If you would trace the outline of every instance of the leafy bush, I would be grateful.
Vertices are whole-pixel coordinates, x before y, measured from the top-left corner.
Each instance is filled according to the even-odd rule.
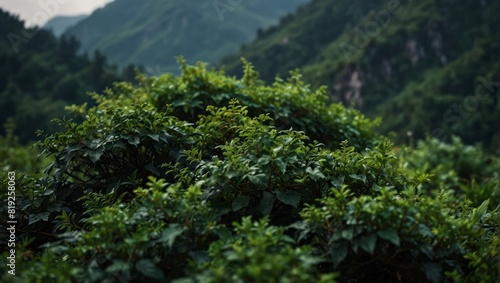
[[[270,117],[264,115],[251,119],[246,116],[246,107],[237,106],[233,101],[228,108],[209,108],[213,115],[202,116],[199,122],[201,129],[205,129],[206,125],[222,125],[232,131],[230,140],[218,147],[222,152],[221,156],[216,156],[209,161],[195,157],[200,155],[198,147],[184,152],[188,160],[199,163],[194,171],[188,170],[189,175],[179,173],[180,180],[189,183],[195,180],[204,180],[206,197],[216,204],[216,208],[229,217],[227,224],[237,220],[243,215],[270,215],[271,222],[284,225],[298,220],[298,213],[303,204],[313,202],[333,186],[339,187],[348,183],[358,195],[374,193],[382,186],[391,185],[400,191],[408,181],[399,169],[392,166],[395,157],[391,152],[391,144],[387,142],[383,143],[363,154],[356,152],[355,148],[343,142],[340,149],[332,151],[325,150],[322,144],[317,143],[307,144],[308,137],[304,133],[291,130],[278,130],[271,126],[266,126],[263,122],[272,121]],[[233,126],[227,120],[233,121]]]
[[[240,223],[234,223],[235,235],[226,237],[211,244],[209,251],[210,261],[198,263],[191,282],[320,282],[333,282],[335,274],[323,274],[319,277],[313,268],[321,259],[314,256],[311,247],[303,247],[293,248],[294,240],[284,234],[284,229],[280,227],[269,226],[266,217],[254,223],[249,217],[244,217]]]
[[[45,282],[49,281],[100,282],[132,281],[223,282],[304,282],[337,280],[341,282],[376,280],[382,281],[437,282],[448,280],[475,282],[493,280],[498,262],[498,210],[493,192],[498,188],[497,161],[479,168],[486,157],[480,150],[459,144],[446,145],[433,141],[395,151],[390,141],[373,133],[374,123],[357,112],[338,105],[328,106],[322,100],[322,89],[312,93],[300,80],[298,72],[287,82],[279,80],[270,87],[256,80],[257,75],[248,64],[242,80],[226,77],[220,72],[206,70],[202,64],[195,67],[182,64],[182,77],[167,75],[156,78],[139,77],[142,86],[135,87],[128,83],[118,83],[103,95],[94,94],[95,106],[70,106],[69,110],[82,116],[83,122],[60,120],[67,130],[49,136],[38,144],[46,155],[54,158],[43,177],[27,176],[22,186],[31,193],[19,199],[22,222],[18,235],[21,240],[17,256],[20,276],[10,277],[1,266],[4,282]],[[454,160],[440,167],[434,156]],[[472,191],[476,183],[480,192]],[[463,158],[460,164],[453,158]]]
[[[380,120],[371,121],[367,119],[358,111],[353,108],[346,108],[339,104],[330,104],[324,87],[311,91],[309,86],[301,81],[301,75],[298,70],[290,72],[291,76],[285,81],[278,77],[272,85],[268,86],[258,79],[259,74],[255,72],[252,65],[244,60],[244,76],[239,80],[224,76],[223,71],[207,71],[205,64],[200,63],[195,67],[186,65],[183,59],[179,57],[182,73],[181,77],[173,77],[170,73],[156,78],[142,78],[142,84],[146,91],[153,94],[153,103],[160,109],[164,109],[165,105],[170,105],[174,110],[173,114],[181,119],[193,122],[198,121],[198,115],[203,113],[206,106],[211,105],[221,107],[226,106],[231,99],[238,99],[243,106],[247,106],[248,114],[253,117],[268,113],[277,129],[293,129],[299,131],[304,131],[311,140],[316,140],[332,147],[337,147],[339,142],[347,139],[354,146],[359,150],[372,145],[378,137],[373,130]]]
[[[486,199],[491,198],[490,207],[493,210],[500,202],[500,187],[499,183],[500,165],[500,158],[491,155],[487,155],[479,146],[474,146],[464,145],[458,137],[454,137],[451,144],[445,144],[434,138],[429,138],[418,142],[416,148],[404,148],[399,155],[402,165],[408,169],[409,174],[416,172],[424,173],[432,176],[427,184],[424,184],[423,189],[429,193],[437,188],[450,188],[456,191],[458,196],[462,196],[472,201],[473,205],[479,205]]]
[[[495,226],[498,212],[492,215],[486,213],[489,201],[485,201],[479,208],[473,209],[466,203],[457,202],[449,192],[440,193],[437,199],[433,197],[415,195],[413,187],[404,191],[400,195],[388,188],[382,188],[379,195],[374,197],[364,196],[356,198],[346,186],[340,189],[334,189],[331,195],[322,199],[319,206],[309,206],[301,212],[304,222],[296,224],[301,238],[315,244],[324,256],[329,258],[330,266],[322,267],[328,270],[343,270],[342,275],[362,281],[414,281],[421,282],[427,280],[434,282],[442,282],[445,272],[454,272],[461,275],[467,274],[464,254],[488,245],[488,232],[499,233]],[[494,266],[498,256],[498,251],[480,259],[474,258],[483,265]],[[483,225],[488,229],[480,229]]]

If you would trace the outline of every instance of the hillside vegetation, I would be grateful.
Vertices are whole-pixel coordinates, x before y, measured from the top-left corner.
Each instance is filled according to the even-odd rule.
[[[289,12],[294,11],[297,6],[309,0],[284,0],[266,1],[262,0],[246,1],[234,1],[218,0],[214,1],[196,0],[185,1],[177,0],[172,1],[152,0],[143,1],[117,0],[94,12],[87,18],[65,32],[67,36],[75,36],[82,44],[82,50],[89,52],[98,49],[106,55],[110,61],[121,65],[130,64],[142,65],[150,73],[159,74],[165,72],[179,72],[174,58],[182,54],[190,63],[200,60],[211,63],[216,63],[225,55],[235,52],[242,43],[252,40],[255,36],[257,29],[266,27],[277,22],[279,18]]]
[[[54,34],[54,35],[58,36],[62,35],[65,30],[87,17],[87,15],[80,15],[76,16],[57,16],[51,19],[45,24],[43,28],[49,30],[51,30]]]
[[[240,52],[224,58],[222,62],[229,74],[241,75],[240,57],[244,57],[255,65],[263,80],[271,82],[277,73],[285,77],[289,69],[302,68],[305,81],[315,86],[326,85],[331,99],[349,104],[353,103],[370,117],[383,117],[381,132],[395,131],[399,141],[407,140],[407,133],[413,133],[413,138],[421,139],[428,135],[450,142],[452,135],[458,135],[467,143],[481,142],[493,152],[499,151],[500,137],[496,125],[500,118],[499,88],[500,84],[500,22],[496,13],[500,8],[500,1],[461,1],[459,6],[455,1],[442,0],[406,1],[370,1],[366,0],[344,1],[315,0],[301,8],[295,13],[282,19],[279,25],[260,32],[257,39],[241,48]]]
[[[66,129],[46,137],[36,145],[49,164],[44,175],[16,173],[19,213],[16,277],[7,273],[7,264],[0,267],[3,282],[354,282],[494,282],[498,279],[499,249],[498,205],[500,201],[499,178],[499,159],[485,154],[480,147],[466,146],[457,138],[449,145],[432,138],[419,142],[416,147],[394,147],[388,139],[373,132],[378,122],[366,118],[357,110],[328,102],[325,88],[313,89],[303,82],[298,71],[291,72],[288,80],[277,79],[271,85],[260,81],[252,66],[245,62],[243,78],[228,77],[221,71],[206,69],[206,65],[189,66],[181,59],[181,76],[166,74],[156,77],[138,76],[139,86],[126,82],[118,83],[102,94],[94,94],[95,106],[74,105],[68,108],[83,121],[59,120]],[[7,164],[22,164],[31,157],[23,154],[10,133],[3,139],[11,145],[0,150]],[[7,195],[8,186],[6,170],[0,177],[1,194]],[[1,204],[1,217],[7,215],[7,205]],[[4,250],[1,256],[7,258],[9,251]]]
[[[141,58],[160,65],[167,57],[185,53],[188,58],[178,57],[174,74],[145,65],[146,74],[129,66],[121,71],[100,52],[80,55],[78,40],[39,29],[25,29],[18,19],[0,10],[0,54],[0,121],[4,126],[0,139],[0,242],[0,256],[8,261],[0,266],[0,283],[127,282],[226,283],[241,282],[342,282],[500,282],[500,158],[494,152],[499,149],[499,82],[498,1],[391,1],[373,0],[334,1],[312,0],[268,29],[256,29],[295,7],[284,5],[285,1],[146,1],[116,0],[74,27],[89,40],[98,40],[101,47],[122,64]],[[248,40],[248,25],[257,31],[257,40],[243,45],[240,52],[223,60],[227,68],[208,68],[214,61],[190,65],[186,62],[209,56],[214,59],[231,49],[225,40],[230,37]],[[45,131],[33,137],[38,127]],[[100,32],[112,32],[104,38]]]
[[[120,72],[117,67],[108,64],[106,59],[99,51],[90,56],[77,54],[80,44],[73,38],[63,37],[58,39],[50,32],[43,29],[33,28],[25,28],[24,23],[17,18],[0,9],[0,74],[0,125],[4,125],[8,118],[12,118],[17,128],[15,133],[22,143],[37,140],[36,131],[40,129],[50,133],[59,128],[49,120],[61,117],[65,114],[64,109],[65,105],[75,103],[82,103],[91,99],[85,94],[90,91],[103,91],[106,86],[110,86],[114,81],[134,78],[133,68],[129,67]]]

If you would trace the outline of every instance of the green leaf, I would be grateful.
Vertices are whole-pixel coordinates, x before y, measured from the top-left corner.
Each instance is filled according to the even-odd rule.
[[[167,144],[168,144],[168,140],[172,138],[173,136],[165,132],[159,134],[159,139],[163,142]]]
[[[170,224],[162,233],[160,240],[161,242],[166,243],[166,246],[170,248],[172,247],[174,242],[176,238],[182,234],[186,229],[186,228],[177,223],[173,224]]]
[[[279,146],[272,149],[272,151],[275,155],[280,151],[283,149],[283,145],[279,145]]]
[[[261,166],[263,166],[268,164],[270,160],[270,156],[266,155],[267,156],[263,156],[258,159],[257,164]]]
[[[297,208],[300,201],[300,196],[296,191],[290,190],[286,190],[284,191],[276,191],[276,195],[279,200],[284,203],[290,205]]]
[[[377,234],[379,237],[384,239],[392,243],[397,246],[400,246],[400,238],[397,232],[397,231],[392,228],[388,228],[388,229],[382,231],[378,231]]]
[[[418,227],[419,233],[420,233],[424,236],[431,237],[429,238],[434,238],[435,236],[433,232],[425,225],[423,224],[419,224]]]
[[[161,175],[159,171],[153,164],[154,163],[150,163],[148,164],[144,167],[144,168],[154,174],[159,177]]]
[[[239,195],[233,200],[232,204],[232,208],[234,212],[238,211],[248,205],[250,201],[250,197],[245,195]]]
[[[422,265],[421,269],[425,274],[427,279],[432,282],[435,283],[441,282],[442,276],[442,267],[438,264],[429,262]]]
[[[273,204],[276,198],[276,196],[275,195],[265,191],[263,192],[263,196],[257,207],[257,210],[263,215],[268,215],[271,211],[273,207]]]
[[[153,140],[157,142],[159,141],[159,134],[147,134],[147,136],[151,138]]]
[[[362,238],[361,239],[359,244],[362,249],[370,254],[373,254],[375,248],[376,242],[377,237],[376,234],[371,234],[367,236]]]
[[[347,230],[343,230],[341,233],[342,238],[343,238],[347,240],[352,240],[354,233],[353,229],[345,229]]]
[[[126,147],[124,142],[120,140],[121,141],[117,141],[111,145],[114,146],[112,147],[119,148],[125,150],[126,148]]]
[[[334,267],[337,267],[346,257],[348,253],[348,247],[347,242],[343,242],[341,243],[335,243],[333,244],[330,252],[330,256],[332,261],[334,265]]]
[[[267,187],[267,177],[265,174],[261,173],[262,174],[252,175],[247,175],[247,178],[255,185],[259,187],[263,188]]]
[[[314,181],[316,181],[320,179],[324,179],[325,177],[323,173],[322,173],[318,167],[317,167],[313,169],[311,167],[307,167],[306,172],[309,173],[309,177]]]
[[[32,214],[29,216],[29,220],[28,225],[38,222],[39,220],[48,221],[48,217],[50,214],[50,212],[45,212],[37,214]]]
[[[133,137],[132,139],[132,137],[128,139],[128,143],[135,146],[139,145],[140,142],[140,138],[138,137]]]
[[[433,251],[432,246],[428,243],[422,243],[418,245],[419,250],[424,254],[430,259],[434,258],[433,257]]]
[[[489,203],[489,199],[486,199],[478,208],[474,209],[474,210],[471,217],[473,223],[475,223],[479,222],[486,211],[487,211]]]
[[[164,280],[165,278],[163,272],[159,269],[156,266],[152,260],[148,259],[141,259],[143,260],[139,260],[136,264],[136,269],[141,273],[147,277],[149,278],[153,278],[159,280]]]
[[[344,182],[345,176],[342,175],[338,177],[332,182],[335,188],[340,189],[342,186]]]
[[[103,148],[99,148],[99,149],[91,151],[88,154],[89,157],[92,162],[95,163],[99,160],[103,153]]]
[[[366,175],[361,175],[363,174],[358,175],[356,174],[352,174],[348,176],[351,177],[353,179],[361,181],[364,183],[366,182]]]
[[[286,171],[287,164],[280,158],[276,158],[278,159],[274,159],[274,161],[276,165],[280,170],[283,175]]]
[[[112,264],[108,267],[106,268],[106,272],[110,273],[114,273],[126,270],[128,270],[132,267],[131,263],[121,260],[114,260]]]

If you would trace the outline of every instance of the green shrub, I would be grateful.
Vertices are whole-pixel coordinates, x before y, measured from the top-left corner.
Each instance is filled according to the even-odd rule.
[[[486,199],[491,198],[490,207],[493,210],[500,202],[500,185],[499,181],[500,167],[500,158],[486,154],[478,145],[474,146],[465,145],[458,137],[454,137],[451,144],[443,143],[436,139],[430,138],[418,142],[416,148],[404,148],[399,155],[402,165],[408,169],[409,174],[419,172],[432,175],[429,181],[421,188],[428,193],[442,189],[450,188],[456,191],[458,197],[463,197],[472,201],[473,205],[479,206]]]
[[[390,185],[399,191],[409,182],[399,169],[392,166],[395,158],[389,142],[383,142],[365,153],[359,153],[345,142],[341,143],[340,149],[332,151],[325,150],[323,145],[316,142],[306,143],[309,139],[304,133],[291,130],[279,130],[265,124],[272,123],[272,118],[262,114],[252,119],[246,116],[248,111],[233,100],[229,107],[217,108],[208,107],[211,114],[200,118],[198,131],[204,139],[202,145],[214,132],[220,142],[219,133],[224,133],[225,144],[216,147],[221,151],[209,161],[203,160],[204,153],[198,150],[204,146],[197,146],[184,152],[187,160],[197,164],[195,170],[186,170],[178,175],[181,182],[190,183],[197,180],[205,180],[204,191],[207,197],[214,205],[214,209],[219,210],[221,215],[227,216],[222,222],[229,224],[244,215],[264,216],[269,214],[272,224],[286,225],[298,220],[298,213],[303,204],[313,202],[333,186],[339,187],[346,183],[359,195],[375,193],[382,186]]]
[[[244,217],[240,223],[234,223],[235,235],[225,237],[211,244],[209,251],[210,260],[195,264],[196,268],[192,273],[193,279],[185,282],[311,282],[334,282],[335,274],[318,274],[314,266],[323,259],[313,256],[313,248],[306,246],[296,247],[293,239],[285,235],[282,227],[269,226],[266,217],[253,223],[249,217]]]
[[[467,274],[467,254],[491,245],[488,240],[492,232],[498,237],[498,229],[494,227],[498,212],[487,214],[488,200],[475,210],[466,203],[457,201],[450,192],[442,192],[437,197],[417,196],[413,188],[406,189],[400,196],[391,188],[382,188],[379,195],[374,197],[370,196],[354,197],[347,186],[340,189],[334,189],[330,196],[322,198],[319,205],[306,207],[301,213],[305,222],[294,225],[298,228],[299,238],[314,243],[323,256],[329,257],[330,266],[324,266],[324,270],[341,270],[343,276],[362,281],[393,282],[397,281],[412,282],[422,282],[426,280],[434,282],[442,282],[446,271],[463,275]],[[495,266],[498,262],[498,250],[483,258],[474,257],[477,265]]]
[[[259,75],[254,69],[252,65],[244,60],[244,75],[240,80],[225,76],[223,71],[206,71],[206,64],[200,63],[195,67],[186,65],[183,59],[178,58],[181,65],[182,75],[176,78],[169,74],[154,78],[140,78],[144,91],[152,94],[153,104],[160,109],[165,109],[165,105],[170,105],[174,110],[173,114],[183,120],[194,122],[198,121],[198,115],[204,114],[206,107],[210,105],[218,107],[226,106],[231,99],[237,99],[242,105],[246,106],[250,116],[256,117],[262,114],[268,114],[273,120],[274,126],[278,129],[292,129],[304,132],[312,140],[316,140],[330,147],[337,147],[340,141],[347,140],[359,150],[363,150],[377,140],[378,136],[372,130],[379,124],[380,120],[371,121],[363,116],[359,111],[352,108],[346,108],[340,104],[330,104],[324,87],[313,91],[301,79],[302,77],[298,70],[290,72],[291,76],[285,81],[278,77],[272,85],[268,86],[258,79]]]
[[[458,142],[448,145],[433,140],[422,143],[417,147],[394,151],[391,141],[372,132],[376,123],[365,118],[358,112],[336,104],[326,105],[323,88],[314,92],[301,82],[297,71],[287,83],[279,79],[271,86],[264,85],[247,63],[243,79],[227,78],[220,72],[206,70],[203,64],[193,67],[181,62],[182,74],[179,78],[168,74],[153,79],[139,75],[140,86],[135,87],[129,83],[117,83],[103,95],[94,94],[95,106],[70,106],[69,110],[81,116],[83,121],[60,120],[67,130],[49,136],[37,144],[45,155],[53,159],[44,176],[18,176],[23,193],[18,200],[20,214],[18,262],[20,276],[10,278],[2,265],[2,282],[64,282],[168,281],[187,282],[301,282],[337,280],[341,282],[366,281],[439,282],[449,280],[472,282],[495,280],[498,257],[497,159],[486,157],[478,147],[468,147]],[[2,178],[2,191],[8,186]]]

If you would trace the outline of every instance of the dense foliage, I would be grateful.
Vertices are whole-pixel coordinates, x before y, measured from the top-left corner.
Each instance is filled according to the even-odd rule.
[[[282,19],[279,25],[260,32],[256,40],[242,47],[239,53],[226,57],[223,61],[229,74],[239,75],[241,70],[239,57],[245,57],[254,64],[264,80],[271,82],[276,74],[286,75],[288,70],[299,67],[303,70],[304,80],[314,86],[328,85],[329,95],[334,101],[342,101],[349,105],[355,101],[357,107],[370,117],[382,117],[381,132],[395,131],[399,141],[405,141],[407,132],[411,131],[414,138],[423,139],[427,134],[448,142],[453,135],[460,136],[468,145],[480,141],[491,152],[499,152],[500,136],[497,130],[497,123],[500,119],[499,83],[500,79],[500,22],[496,13],[500,8],[500,1],[461,1],[460,5],[448,0],[401,1],[397,0],[367,0],[343,1],[315,0],[301,8],[296,13]]]
[[[246,63],[242,79],[228,77],[221,71],[207,71],[204,64],[189,67],[181,60],[181,76],[164,75],[157,77],[138,76],[139,87],[126,82],[118,83],[101,95],[94,94],[95,106],[73,105],[68,110],[82,117],[83,121],[59,120],[66,130],[48,136],[37,144],[50,163],[45,176],[29,176],[20,181],[26,193],[18,200],[21,222],[18,232],[17,277],[10,276],[1,266],[2,282],[218,282],[421,282],[425,281],[492,282],[498,277],[499,253],[499,230],[498,223],[499,159],[485,155],[479,147],[464,146],[458,139],[453,144],[443,144],[432,138],[414,147],[394,148],[389,140],[374,133],[375,122],[365,118],[359,111],[336,104],[328,105],[324,87],[313,91],[301,81],[299,72],[293,71],[287,81],[278,78],[271,86],[261,82],[250,64]],[[8,189],[1,183],[2,195]]]
[[[41,128],[50,133],[60,129],[49,120],[65,115],[64,106],[73,103],[82,103],[89,100],[86,91],[102,91],[115,80],[133,79],[133,69],[130,67],[119,74],[116,67],[106,63],[106,58],[97,51],[90,59],[85,55],[76,55],[80,44],[73,38],[64,37],[58,40],[51,32],[37,28],[25,28],[22,21],[0,9],[0,74],[0,125],[4,124],[9,117],[13,118],[17,126],[16,133],[22,144],[36,139],[36,131]]]

